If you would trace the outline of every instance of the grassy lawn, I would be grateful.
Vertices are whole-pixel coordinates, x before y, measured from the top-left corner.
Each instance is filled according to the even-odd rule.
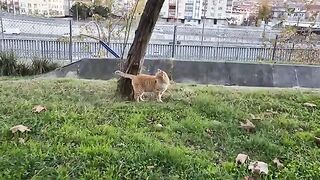
[[[235,159],[239,153],[248,154],[251,160],[259,160],[269,164],[269,175],[263,175],[261,179],[320,179],[320,149],[314,141],[314,136],[320,136],[320,93],[315,91],[286,90],[258,90],[234,89],[210,86],[174,85],[164,97],[164,104],[151,101],[136,103],[123,101],[115,96],[115,81],[93,81],[62,79],[37,80],[1,79],[0,87],[0,179],[112,179],[240,179],[251,174],[246,165],[235,165]],[[251,120],[256,126],[256,132],[249,133],[240,128],[240,123],[251,117],[250,113],[259,118]],[[19,123],[32,128],[31,132],[12,135],[9,129]],[[38,104],[47,106],[47,111],[38,114],[31,111]],[[279,170],[271,161],[278,157],[285,167]],[[303,105],[307,102],[317,104],[319,107],[311,108]],[[25,138],[25,143],[19,142],[19,138]],[[157,124],[164,126],[160,129]]]

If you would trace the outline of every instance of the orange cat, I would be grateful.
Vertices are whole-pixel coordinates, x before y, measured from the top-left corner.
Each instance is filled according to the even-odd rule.
[[[144,101],[142,97],[145,91],[146,92],[152,92],[156,94],[157,96],[157,101],[162,102],[161,97],[166,90],[167,90],[169,85],[170,85],[170,81],[168,76],[167,73],[159,69],[158,69],[156,74],[154,75],[141,74],[135,75],[124,73],[118,70],[114,73],[122,77],[131,79],[134,92],[134,97],[135,101],[139,102],[139,100]]]

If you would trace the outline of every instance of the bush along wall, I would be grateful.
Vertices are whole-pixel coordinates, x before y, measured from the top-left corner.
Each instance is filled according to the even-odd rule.
[[[41,74],[49,72],[59,67],[58,63],[54,63],[52,60],[36,58],[33,58],[30,64],[24,63],[19,63],[13,52],[0,52],[0,76],[28,76]]]

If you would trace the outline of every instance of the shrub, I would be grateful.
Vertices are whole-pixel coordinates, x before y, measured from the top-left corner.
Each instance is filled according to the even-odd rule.
[[[50,71],[54,70],[60,66],[58,64],[53,62],[50,60],[46,59],[34,58],[32,61],[31,68],[33,72],[34,75],[46,73]]]
[[[31,63],[30,65],[29,65],[25,63],[18,63],[18,61],[13,52],[7,53],[9,52],[0,52],[0,76],[26,76],[42,74],[54,70],[59,67],[58,63],[54,63],[53,61],[46,59],[34,58]]]
[[[17,60],[14,55],[13,52],[8,53],[6,52],[1,52],[0,55],[0,75],[3,76],[11,76],[16,74]]]
[[[28,76],[33,75],[32,69],[31,69],[29,65],[22,63],[21,64],[17,64],[16,69],[16,75],[24,76]]]

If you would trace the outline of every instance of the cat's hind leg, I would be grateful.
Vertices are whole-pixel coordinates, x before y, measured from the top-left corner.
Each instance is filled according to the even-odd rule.
[[[141,92],[143,93],[139,96],[140,100],[141,101],[145,101],[143,98],[144,92]]]
[[[136,102],[139,102],[141,99],[142,94],[143,96],[143,91],[141,87],[137,86],[135,87],[134,88],[134,98]]]

